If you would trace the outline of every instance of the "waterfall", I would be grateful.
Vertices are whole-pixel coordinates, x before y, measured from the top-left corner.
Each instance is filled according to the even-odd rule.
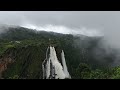
[[[49,53],[48,55],[49,51],[49,47],[48,46],[46,53],[46,59],[43,61],[42,65],[43,75],[43,79],[46,79],[47,75],[46,76],[47,72],[47,64],[49,57]]]
[[[71,78],[71,77],[67,69],[67,65],[66,65],[64,52],[62,49],[61,58],[62,58],[63,70],[66,78]]]
[[[50,75],[50,59],[49,59],[46,65],[46,78],[48,79]]]
[[[63,50],[61,55],[62,57],[63,68],[57,57],[56,53],[55,48],[50,46],[50,47],[47,48],[46,54],[46,58],[43,62],[42,64],[43,72],[43,79],[61,79],[70,78],[70,76],[67,70],[66,62],[65,61],[64,53]]]
[[[59,63],[56,53],[55,48],[54,47],[50,47],[50,56],[52,63],[55,68],[55,72],[56,76],[55,75],[56,79],[58,79],[56,78],[62,79],[66,78],[65,77],[64,73],[62,69],[63,69],[61,63]]]

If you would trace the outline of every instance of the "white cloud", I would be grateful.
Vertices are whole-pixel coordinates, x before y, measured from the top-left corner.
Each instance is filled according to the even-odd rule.
[[[39,31],[42,30],[46,31],[50,31],[59,33],[68,34],[76,34],[74,35],[79,34],[80,34],[88,36],[99,36],[103,35],[99,30],[95,29],[88,29],[84,27],[80,28],[72,28],[61,25],[51,25],[49,24],[41,26],[37,26],[32,24],[23,24],[25,25],[21,25],[21,26],[32,29],[35,29]]]

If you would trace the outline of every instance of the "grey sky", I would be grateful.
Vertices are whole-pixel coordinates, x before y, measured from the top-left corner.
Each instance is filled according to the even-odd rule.
[[[71,27],[78,27],[82,26],[94,28],[106,28],[116,26],[119,28],[120,18],[120,12],[113,11],[107,12],[109,11],[0,11],[0,23],[15,24],[19,25],[25,22],[33,23],[34,24],[39,25],[44,24],[48,24],[63,25]]]
[[[21,25],[31,24],[32,25],[39,26],[37,27],[42,26],[48,24],[55,25],[59,25],[67,27],[69,27],[65,30],[69,30],[67,29],[74,31],[81,31],[81,29],[78,29],[82,27],[86,28],[88,28],[84,30],[88,31],[92,29],[95,29],[97,31],[101,30],[102,32],[105,36],[108,42],[112,42],[113,45],[113,43],[117,46],[115,47],[120,47],[120,44],[118,40],[120,37],[120,12],[118,11],[0,11],[0,23],[3,24]],[[78,28],[76,29],[71,29],[73,28]],[[90,33],[91,32],[92,34],[92,31],[88,32]],[[57,30],[58,28],[54,29]],[[61,29],[63,29],[62,27]]]

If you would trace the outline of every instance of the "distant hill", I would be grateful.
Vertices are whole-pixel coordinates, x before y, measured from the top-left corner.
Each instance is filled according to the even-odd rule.
[[[2,70],[0,67],[0,73],[2,73],[2,77],[5,78],[11,78],[15,77],[29,79],[33,79],[42,78],[42,68],[41,64],[45,58],[45,56],[46,50],[49,45],[53,45],[56,49],[57,54],[60,61],[60,54],[62,49],[64,50],[65,54],[66,61],[68,68],[68,70],[73,78],[77,76],[75,76],[75,71],[78,67],[80,63],[85,63],[91,66],[93,69],[98,68],[111,66],[114,61],[114,53],[111,53],[108,55],[104,52],[104,48],[97,47],[99,46],[99,43],[102,39],[102,37],[90,37],[82,35],[76,36],[74,36],[70,34],[63,34],[51,32],[39,31],[17,26],[18,27],[14,27],[4,28],[4,32],[1,31],[0,36],[0,54],[1,56],[0,61],[0,65],[6,65],[6,67],[2,67]],[[101,54],[105,55],[100,58],[96,58],[97,56],[97,54],[93,51],[97,49]],[[10,64],[8,61],[11,59]]]

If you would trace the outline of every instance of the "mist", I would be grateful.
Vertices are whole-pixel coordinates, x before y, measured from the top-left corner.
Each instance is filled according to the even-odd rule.
[[[120,62],[119,58],[120,52],[119,54],[120,44],[120,40],[119,42],[120,36],[120,12],[118,11],[0,11],[0,24],[15,25],[38,30],[38,31],[42,30],[47,31],[51,31],[59,33],[68,34],[79,35],[83,35],[91,37],[96,37],[100,36],[104,38],[102,40],[99,44],[99,47],[103,47],[106,51],[105,50],[106,54],[109,54],[113,52],[110,48],[119,50],[118,51],[117,55],[116,53],[115,63],[116,63]],[[98,53],[99,51],[100,50],[95,50],[95,53]],[[0,28],[0,32],[2,32],[2,30],[4,29]],[[101,52],[100,57],[102,57],[103,56]]]
[[[103,36],[103,34],[99,31],[93,28],[94,29],[90,28],[83,27],[79,28],[74,28],[73,26],[73,28],[61,25],[52,25],[50,24],[41,26],[37,26],[30,24],[25,24],[21,26],[23,27],[33,29],[40,31],[44,30],[45,31],[50,31],[58,33],[67,34],[79,35],[92,36],[90,37],[97,36]]]

